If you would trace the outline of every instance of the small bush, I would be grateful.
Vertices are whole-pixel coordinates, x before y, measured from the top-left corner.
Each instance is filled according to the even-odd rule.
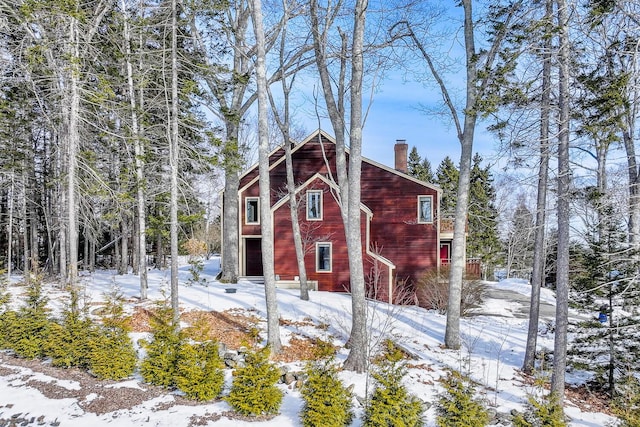
[[[43,294],[42,289],[42,276],[38,274],[34,274],[27,279],[26,301],[24,305],[15,312],[8,312],[3,322],[6,328],[5,333],[5,341],[8,347],[13,349],[18,356],[31,359],[43,357],[45,353],[51,322],[48,316],[47,299]]]
[[[567,426],[562,407],[559,400],[555,394],[548,394],[538,398],[532,395],[528,395],[528,401],[524,413],[519,413],[515,414],[512,420],[514,427],[563,427]]]
[[[146,356],[142,362],[140,371],[143,378],[148,383],[165,387],[175,387],[176,368],[178,362],[179,352],[183,339],[178,327],[173,321],[173,313],[171,307],[164,300],[157,308],[150,320],[153,337],[151,341],[142,343],[147,352]]]
[[[249,351],[245,357],[246,366],[234,370],[234,377],[231,389],[226,401],[232,406],[234,410],[243,415],[269,415],[278,413],[283,397],[283,393],[276,385],[280,377],[280,372],[274,365],[269,362],[269,348],[267,347],[259,351]]]
[[[129,377],[134,371],[137,364],[137,355],[132,342],[128,334],[130,327],[124,314],[122,294],[115,290],[106,295],[106,304],[100,315],[101,323],[97,328],[95,336],[89,344],[89,370],[100,379],[108,379],[117,380]]]
[[[217,397],[221,394],[224,384],[224,374],[222,370],[224,365],[219,355],[217,343],[210,341],[209,342],[193,344],[185,342],[181,345],[178,355],[178,363],[176,371],[175,383],[178,388],[185,393],[188,398],[203,401],[211,400]]]
[[[423,410],[422,402],[416,397],[410,394],[402,383],[402,379],[406,373],[406,367],[402,361],[404,354],[390,341],[386,341],[383,357],[379,360],[377,368],[372,374],[377,384],[366,406],[363,423],[364,427],[420,427],[425,424],[422,416]]]
[[[338,377],[338,370],[331,358],[308,364],[306,371],[307,379],[302,386],[300,391],[304,401],[304,405],[301,414],[302,427],[340,427],[347,426],[354,418],[353,410],[352,393],[345,387]]]
[[[479,400],[475,398],[475,389],[471,381],[458,372],[452,371],[445,378],[441,380],[444,390],[437,401],[436,412],[437,413],[436,424],[439,427],[482,427],[486,426],[489,420],[488,412],[484,406]]]
[[[449,288],[449,268],[444,267],[439,270],[432,270],[423,275],[416,285],[416,295],[420,305],[427,308],[435,310],[441,314],[445,314],[448,308]],[[462,284],[461,305],[461,314],[464,316],[469,314],[471,310],[481,305],[484,300],[485,292],[485,288],[481,281],[465,279]]]
[[[616,388],[616,394],[612,403],[612,409],[615,415],[619,418],[620,422],[619,427],[636,427],[640,426],[640,382],[633,373],[629,373],[619,382]]]
[[[53,366],[68,368],[73,367],[87,368],[89,364],[89,344],[92,340],[96,331],[93,322],[89,319],[85,309],[81,308],[79,302],[79,292],[77,288],[72,288],[60,321],[51,323],[45,350],[47,356],[51,357]]]

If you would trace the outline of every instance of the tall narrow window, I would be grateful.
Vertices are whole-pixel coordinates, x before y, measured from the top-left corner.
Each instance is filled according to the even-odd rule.
[[[259,198],[255,197],[247,197],[245,200],[245,224],[259,224]]]
[[[322,220],[322,191],[311,190],[307,192],[307,220]]]
[[[332,248],[331,243],[316,243],[316,272],[332,272],[332,267],[331,252]]]
[[[418,223],[433,223],[433,215],[432,196],[418,196]]]

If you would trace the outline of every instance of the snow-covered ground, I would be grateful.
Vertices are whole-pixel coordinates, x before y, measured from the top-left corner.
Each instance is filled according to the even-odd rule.
[[[413,361],[405,379],[408,389],[426,402],[435,402],[440,389],[438,381],[448,367],[466,372],[481,385],[478,389],[489,407],[500,413],[508,413],[513,409],[521,409],[527,393],[532,391],[518,372],[523,360],[528,320],[505,308],[511,302],[491,297],[482,309],[482,314],[461,320],[462,347],[459,351],[445,350],[443,345],[446,317],[417,307],[388,305],[378,302],[370,302],[369,328],[374,343],[389,336],[419,357]],[[83,409],[75,398],[47,398],[28,382],[34,379],[56,382],[57,386],[72,389],[81,386],[73,380],[60,381],[24,367],[14,368],[6,357],[0,363],[0,424],[12,416],[29,421],[34,417],[30,424],[73,426],[188,426],[192,425],[233,426],[301,426],[298,415],[303,403],[296,388],[281,385],[285,395],[280,415],[268,421],[248,422],[223,416],[231,408],[223,401],[196,405],[168,404],[175,400],[178,392],[170,392],[129,409],[99,415]],[[348,336],[350,321],[351,303],[348,295],[322,292],[311,292],[310,301],[301,301],[296,290],[278,289],[279,315],[291,325],[281,328],[282,341],[285,345],[293,332],[313,334],[342,345]],[[181,305],[185,310],[224,310],[232,308],[254,309],[264,317],[265,307],[263,287],[244,280],[236,285],[237,293],[224,292],[228,286],[215,281],[219,268],[219,258],[206,261],[204,275],[207,285],[185,286],[189,278],[188,266],[181,267],[179,292]],[[101,271],[82,277],[82,282],[92,302],[101,300],[104,293],[116,286],[130,299],[139,295],[138,277],[132,275],[120,276],[111,271]],[[583,412],[570,402],[566,403],[566,413],[572,419],[571,426],[598,427],[611,423],[612,419],[604,414]],[[159,299],[168,294],[169,271],[151,270],[149,276],[149,299]],[[371,384],[366,375],[342,371],[341,376],[346,384],[353,384],[356,396],[364,397]],[[492,287],[528,295],[530,287],[522,281],[505,280],[486,284]],[[548,318],[540,323],[539,347],[553,348],[553,335],[548,330]],[[144,389],[148,386],[137,376],[116,386],[122,389]],[[317,324],[323,323],[329,325],[328,329],[309,328],[302,331],[301,320],[310,318]],[[436,426],[433,406],[425,413],[426,426]],[[553,292],[543,288],[542,301],[553,304]],[[218,420],[196,423],[197,416],[204,420],[213,414],[222,414]],[[47,287],[53,306],[60,291]],[[344,361],[348,353],[343,348],[337,358]],[[291,369],[299,370],[303,364],[292,364]],[[357,416],[363,411],[356,401]],[[357,418],[352,425],[360,427],[361,421]],[[228,383],[232,378],[227,371]]]

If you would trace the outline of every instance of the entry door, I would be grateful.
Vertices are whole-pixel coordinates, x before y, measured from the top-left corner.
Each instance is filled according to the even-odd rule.
[[[248,276],[263,276],[262,252],[261,251],[261,238],[246,238],[245,241],[245,264],[246,268],[245,275]]]
[[[440,259],[441,265],[449,265],[450,263],[450,243],[441,243],[440,246]]]

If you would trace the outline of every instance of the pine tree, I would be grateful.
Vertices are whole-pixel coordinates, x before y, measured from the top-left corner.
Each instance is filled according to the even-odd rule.
[[[178,327],[173,320],[173,311],[166,300],[158,304],[151,318],[151,331],[153,335],[151,342],[144,342],[143,346],[146,350],[146,356],[143,361],[140,369],[143,379],[148,383],[165,387],[174,387],[179,357],[179,352],[183,341],[183,337]]]
[[[440,215],[444,218],[453,216],[455,212],[459,171],[451,159],[447,156],[441,162],[436,171],[435,183],[443,190],[440,205]]]
[[[532,396],[528,396],[528,401],[524,413],[517,413],[512,420],[514,427],[563,427],[567,426],[562,407],[557,396],[552,393],[538,398]]]
[[[128,334],[130,327],[124,314],[122,294],[115,289],[107,294],[105,306],[100,314],[101,322],[96,328],[96,332],[89,344],[90,351],[88,357],[88,369],[100,379],[109,379],[118,380],[128,377],[133,374],[137,364],[137,355],[131,339]]]
[[[495,204],[495,191],[493,187],[493,180],[489,166],[481,167],[482,157],[477,153],[473,159],[473,164],[471,172],[470,197],[468,224],[467,253],[467,258],[479,258],[487,275],[491,276],[492,267],[499,262],[502,248],[498,235],[498,214]]]
[[[475,396],[475,388],[470,379],[465,377],[460,373],[456,371],[448,372],[447,377],[441,380],[444,390],[440,395],[437,404],[436,411],[437,415],[436,424],[439,427],[483,427],[488,424],[489,418],[487,410]]]
[[[408,174],[422,181],[430,183],[434,182],[434,176],[431,167],[431,165],[427,158],[422,159],[418,152],[416,147],[413,146],[408,156]]]
[[[234,377],[231,389],[226,401],[232,406],[234,410],[243,415],[269,415],[278,413],[283,397],[283,393],[276,385],[280,378],[280,372],[274,365],[269,362],[269,346],[259,351],[249,351],[245,356],[245,366],[237,368],[234,373]]]
[[[404,355],[391,341],[387,341],[385,351],[373,376],[376,382],[375,388],[366,406],[363,422],[363,426],[368,427],[420,427],[424,425],[424,420],[422,414],[424,408],[421,401],[417,397],[410,395],[406,387],[402,384],[402,380],[406,373],[406,367],[402,360]]]
[[[89,360],[90,344],[94,337],[96,332],[95,326],[89,317],[86,310],[86,306],[82,306],[79,300],[80,296],[78,288],[72,286],[69,292],[69,299],[62,313],[62,318],[56,322],[51,322],[48,337],[46,344],[46,355],[52,358],[52,365],[66,368],[73,367],[87,368],[89,364]]]
[[[202,401],[206,401],[215,398],[221,394],[224,384],[224,373],[222,369],[224,365],[218,351],[218,343],[211,341],[201,343],[195,343],[183,342],[178,353],[178,360],[176,372],[175,382],[178,389],[184,392],[188,398]]]
[[[304,403],[300,418],[304,427],[342,427],[350,424],[354,416],[352,409],[353,405],[353,396],[338,377],[338,370],[332,358],[309,364],[305,371],[307,378],[300,390]]]
[[[628,254],[628,246],[620,214],[606,198],[595,189],[588,189],[585,193],[588,202],[600,211],[597,222],[591,225],[587,238],[588,245],[580,254],[579,269],[574,268],[573,285],[576,291],[573,300],[590,313],[592,318],[572,327],[575,336],[568,350],[569,361],[577,367],[587,367],[596,373],[591,385],[592,387],[607,390],[613,397],[617,372],[623,369],[630,369],[636,371],[640,369],[637,327],[637,314],[625,308],[635,306],[639,296],[632,284],[636,269]]]
[[[42,276],[39,274],[31,274],[27,279],[26,301],[22,307],[13,315],[7,315],[5,326],[6,328],[6,342],[9,347],[13,349],[18,356],[32,359],[44,356],[50,328],[51,322],[48,316],[49,310],[47,307],[48,298],[43,295],[42,286]]]
[[[621,422],[618,427],[635,427],[640,426],[640,381],[636,376],[635,372],[629,370],[625,375],[618,383],[616,393],[612,403],[612,410]]]

